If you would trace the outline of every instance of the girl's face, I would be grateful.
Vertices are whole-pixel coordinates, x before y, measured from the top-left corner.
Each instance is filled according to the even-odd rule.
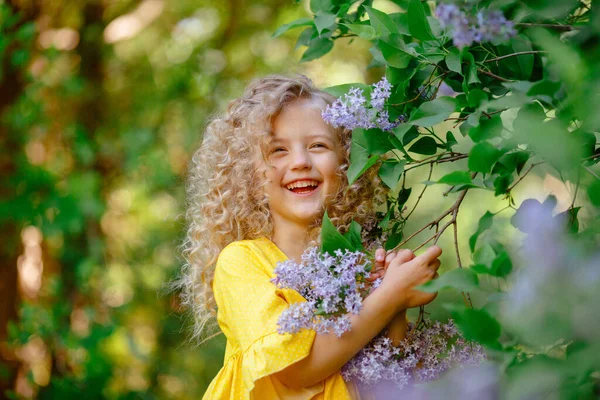
[[[322,213],[328,198],[333,198],[337,192],[340,183],[336,173],[343,160],[341,145],[334,131],[322,119],[321,112],[310,99],[301,99],[287,106],[273,122],[273,138],[267,150],[269,165],[266,174],[268,181],[265,189],[273,219],[274,226],[289,223],[308,227],[314,219]]]

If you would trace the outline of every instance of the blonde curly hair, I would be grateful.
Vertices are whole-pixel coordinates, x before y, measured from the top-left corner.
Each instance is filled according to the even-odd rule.
[[[286,106],[299,99],[310,99],[321,110],[335,101],[335,97],[316,88],[309,78],[301,75],[290,77],[273,75],[252,81],[241,97],[230,102],[224,115],[213,119],[207,126],[201,146],[192,157],[186,187],[188,199],[186,217],[188,225],[186,238],[181,246],[185,261],[177,286],[181,289],[181,299],[184,306],[190,310],[194,320],[193,339],[208,338],[208,333],[216,328],[213,317],[217,314],[212,285],[216,261],[223,248],[234,241],[265,237],[272,238],[273,228],[268,202],[263,189],[266,182],[263,171],[257,167],[257,161],[266,162],[266,149],[272,134],[272,122]],[[377,168],[371,168],[349,187],[346,172],[350,164],[351,131],[333,128],[343,148],[343,160],[338,171],[340,185],[337,193],[331,202],[325,206],[332,222],[342,233],[346,232],[353,219],[363,226],[372,227],[376,222],[375,207],[385,201],[387,193],[377,174]],[[311,244],[318,244],[320,240],[320,229],[325,208],[309,229],[308,238]]]

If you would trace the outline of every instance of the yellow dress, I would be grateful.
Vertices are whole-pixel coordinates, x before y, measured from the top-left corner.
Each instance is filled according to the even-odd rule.
[[[213,286],[216,301],[218,308],[217,321],[227,340],[223,367],[208,387],[202,399],[213,399],[302,400],[307,399],[340,400],[356,398],[356,392],[352,384],[347,386],[339,372],[312,386],[301,389],[290,389],[272,375],[309,355],[316,333],[311,330],[303,330],[299,333],[282,335],[277,332],[277,320],[282,311],[292,303],[307,301],[297,292],[290,289],[279,289],[269,280],[274,278],[273,270],[277,262],[287,260],[286,255],[268,238],[233,242],[224,248],[217,261]]]

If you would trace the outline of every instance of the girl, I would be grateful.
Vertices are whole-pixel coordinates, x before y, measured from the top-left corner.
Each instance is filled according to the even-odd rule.
[[[381,286],[365,299],[361,313],[351,317],[352,330],[339,337],[307,330],[294,335],[277,333],[277,318],[290,303],[305,301],[296,291],[277,288],[271,281],[276,263],[288,259],[299,261],[307,246],[318,244],[322,219],[325,210],[341,232],[347,230],[353,218],[363,226],[375,225],[375,206],[384,201],[386,195],[373,168],[348,187],[345,173],[349,165],[351,131],[333,128],[322,121],[321,112],[336,99],[315,88],[310,80],[302,75],[294,78],[270,76],[251,83],[241,98],[231,102],[224,117],[214,119],[207,128],[202,145],[193,158],[188,187],[190,204],[187,216],[190,224],[184,248],[188,263],[185,269],[184,302],[192,308],[196,321],[196,336],[202,335],[216,310],[217,323],[227,339],[224,365],[205,393],[204,399],[349,399],[356,390],[344,382],[339,372],[341,367],[392,321],[398,336],[405,330],[405,309],[431,302],[436,295],[415,291],[414,287],[433,278],[439,265],[440,248],[434,246],[418,257],[407,251],[398,256],[392,253],[384,260],[381,248],[377,252],[379,267],[387,266]]]

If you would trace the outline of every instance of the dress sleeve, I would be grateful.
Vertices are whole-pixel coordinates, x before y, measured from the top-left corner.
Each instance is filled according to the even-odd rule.
[[[271,375],[308,356],[316,335],[313,330],[303,330],[296,334],[286,334],[282,335],[277,332],[277,321],[281,313],[292,303],[306,301],[298,292],[287,289],[279,289],[270,281],[271,277],[267,270],[266,261],[242,243],[232,243],[221,252],[217,262],[213,287],[219,311],[219,322],[228,337],[236,338],[242,353],[236,356],[243,358],[234,361],[240,365],[245,388],[250,391],[255,387],[255,382],[264,377]]]

